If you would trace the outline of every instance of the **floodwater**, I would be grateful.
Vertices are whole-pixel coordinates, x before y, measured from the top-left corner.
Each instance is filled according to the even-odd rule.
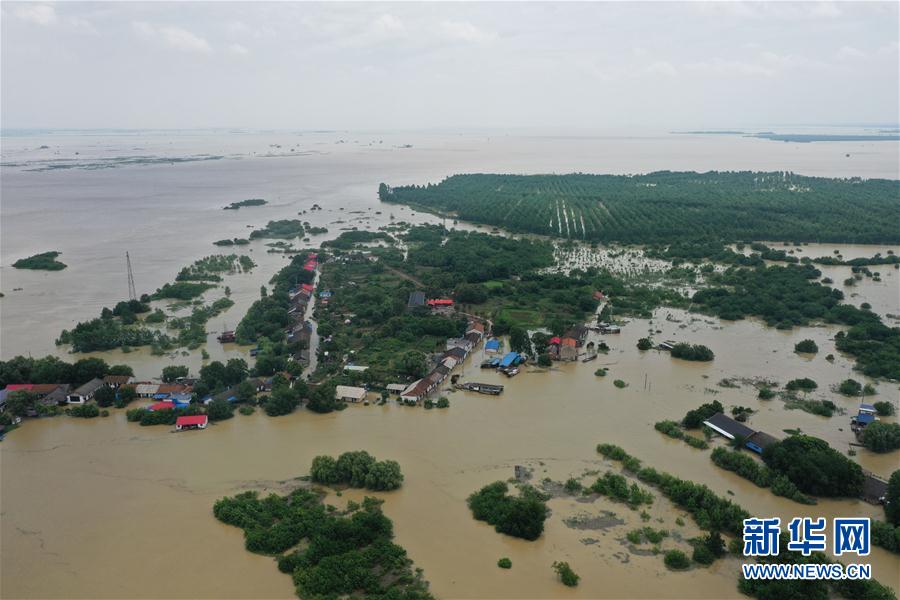
[[[123,410],[90,422],[62,417],[28,421],[0,444],[2,597],[15,598],[289,598],[293,593],[289,577],[278,572],[274,561],[244,551],[241,531],[218,523],[210,512],[215,499],[247,489],[286,490],[293,478],[306,474],[313,455],[359,449],[399,461],[407,478],[401,490],[383,495],[398,538],[441,598],[737,598],[738,559],[719,561],[711,568],[670,574],[659,556],[631,553],[623,538],[630,529],[647,525],[673,532],[661,547],[687,549],[686,539],[699,533],[688,516],[684,528],[674,522],[681,513],[658,495],[646,524],[629,508],[603,499],[583,503],[569,497],[553,498],[544,536],[534,542],[511,539],[472,519],[464,498],[486,483],[511,477],[515,464],[531,467],[537,482],[619,467],[603,462],[594,451],[598,442],[617,443],[652,466],[707,485],[760,516],[881,516],[881,509],[858,501],[823,501],[812,508],[792,503],[712,465],[708,454],[652,430],[655,421],[671,418],[712,399],[756,409],[750,425],[779,437],[790,427],[821,437],[843,452],[850,448],[849,416],[858,401],[839,397],[829,387],[852,374],[852,361],[834,351],[834,326],[777,331],[752,320],[730,323],[662,308],[651,321],[632,320],[619,336],[604,336],[612,351],[594,362],[569,364],[546,371],[528,368],[512,380],[478,368],[479,352],[466,363],[461,380],[503,383],[507,390],[499,397],[451,392],[448,410],[355,405],[338,414],[318,415],[302,410],[285,417],[241,416],[199,432],[176,434],[125,422]],[[245,235],[245,225],[290,217],[318,202],[324,209],[296,217],[329,228],[329,238],[343,227],[410,219],[410,210],[377,204],[376,184],[435,181],[456,171],[644,171],[658,168],[783,169],[812,174],[897,177],[897,146],[883,143],[866,155],[847,144],[783,144],[739,138],[581,139],[521,139],[462,136],[382,136],[384,149],[352,144],[353,134],[295,135],[289,142],[317,148],[323,153],[267,158],[246,156],[268,150],[262,139],[289,145],[285,136],[237,138],[244,158],[166,165],[30,172],[17,167],[3,167],[2,356],[61,352],[51,342],[61,329],[96,315],[126,293],[123,251],[131,251],[139,293],[157,288],[194,259],[220,251],[211,241]],[[786,409],[780,400],[759,401],[749,383],[734,389],[716,385],[724,378],[786,380],[811,376],[820,386],[811,396],[832,399],[849,413],[829,419]],[[237,305],[210,323],[211,331],[235,325],[266,280],[286,259],[253,241],[254,272],[227,278]],[[707,344],[717,355],[711,364],[688,363],[655,351],[638,353],[635,342],[652,330],[655,338]],[[61,250],[69,268],[56,274],[9,269],[16,258],[49,249]],[[164,364],[188,362],[195,371],[200,357],[153,357],[137,351],[105,358],[130,363],[141,377],[156,376]],[[10,156],[10,145],[92,149],[90,138],[4,139],[4,162],[23,159],[24,149]],[[899,590],[900,559],[877,548],[870,557],[876,579]],[[231,137],[178,140],[182,154],[206,152],[230,155]],[[885,476],[897,467],[897,454],[878,456],[858,447],[855,458],[865,468]],[[583,579],[576,589],[563,588],[549,568],[554,560],[567,560]],[[269,206],[222,212],[221,206],[248,197],[267,197]],[[138,146],[138,140],[102,137],[97,154]],[[821,351],[812,358],[792,353],[794,342],[814,338]],[[885,294],[884,311],[898,313],[896,272]],[[879,383],[879,398],[898,402],[897,384]],[[242,354],[242,350],[208,344],[213,358]],[[565,524],[573,516],[589,518],[581,529]],[[510,572],[495,566],[503,555],[513,559]],[[355,491],[331,500],[338,504],[362,494]],[[605,379],[592,374],[601,365],[610,368]],[[860,283],[855,292],[868,296],[868,284]],[[628,382],[626,389],[613,387],[614,378]]]

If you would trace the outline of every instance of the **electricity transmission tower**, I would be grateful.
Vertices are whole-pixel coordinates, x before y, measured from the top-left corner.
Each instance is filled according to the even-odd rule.
[[[137,298],[132,268],[129,254],[126,250],[127,279],[128,281],[128,286],[129,300],[137,300]]]

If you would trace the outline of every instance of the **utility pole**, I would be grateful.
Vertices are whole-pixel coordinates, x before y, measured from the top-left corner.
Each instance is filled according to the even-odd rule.
[[[137,300],[137,296],[135,286],[132,267],[129,254],[126,250],[126,260],[127,272],[128,288],[129,300]]]

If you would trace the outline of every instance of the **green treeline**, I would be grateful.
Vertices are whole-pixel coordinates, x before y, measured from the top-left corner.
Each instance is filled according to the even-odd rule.
[[[700,527],[707,530],[724,532],[742,537],[744,519],[751,516],[746,510],[730,501],[717,495],[705,486],[681,479],[649,467],[643,467],[641,461],[629,455],[620,447],[609,444],[600,444],[597,448],[597,452],[611,460],[621,461],[627,470],[631,471],[642,481],[655,487],[672,502],[690,513]]]
[[[840,304],[844,293],[813,281],[821,273],[810,265],[790,265],[756,269],[730,268],[723,273],[709,277],[712,287],[696,292],[692,300],[699,309],[729,320],[738,320],[750,316],[757,316],[765,320],[768,325],[787,330],[795,325],[807,325],[814,320],[850,326],[847,332],[838,332],[835,337],[836,348],[855,357],[857,362],[856,368],[868,376],[900,379],[900,328],[884,325],[876,313],[847,304]]]
[[[622,462],[625,469],[633,473],[644,482],[654,486],[676,505],[688,511],[702,529],[734,535],[739,540],[743,538],[743,519],[752,517],[748,511],[728,500],[717,495],[707,487],[660,472],[650,467],[643,467],[640,460],[631,456],[621,447],[610,444],[598,444],[597,451],[608,459]],[[770,600],[786,598],[828,600],[828,588],[842,597],[855,600],[891,600],[896,598],[893,591],[874,580],[817,580],[813,581],[795,580],[769,580],[751,581],[742,579],[738,583],[741,592],[763,600]],[[830,562],[824,553],[816,552],[807,559],[799,553],[785,551],[788,541],[784,532],[780,545],[780,554],[775,557],[758,558],[757,562],[791,563],[798,562],[813,562],[823,564]]]
[[[17,260],[12,266],[18,269],[46,270],[55,271],[65,269],[67,265],[55,259],[62,253],[55,251],[50,251],[41,253],[22,259]]]
[[[382,513],[380,500],[366,497],[361,504],[349,501],[346,510],[340,511],[322,503],[320,494],[306,489],[298,489],[285,496],[273,494],[261,499],[256,492],[250,491],[216,501],[213,511],[216,518],[226,524],[241,528],[244,532],[246,550],[254,553],[276,556],[279,570],[292,576],[298,598],[326,598],[349,597],[388,600],[431,600],[427,582],[413,568],[413,564],[402,547],[393,542],[393,523]]]
[[[651,243],[677,240],[687,236],[723,239],[731,241],[762,239],[832,242],[869,243],[900,241],[900,231],[895,225],[900,219],[900,183],[892,180],[851,178],[839,179],[802,176],[786,172],[676,172],[664,171],[641,175],[596,175],[577,173],[562,175],[525,175],[467,174],[450,176],[437,185],[391,187],[382,183],[378,195],[383,202],[403,203],[452,214],[460,218],[521,231],[588,240]]]
[[[763,488],[770,488],[774,495],[788,498],[802,504],[815,504],[816,500],[804,494],[785,476],[776,472],[763,464],[759,463],[746,453],[719,447],[714,449],[711,455],[711,460],[718,466],[724,469],[729,470]]]

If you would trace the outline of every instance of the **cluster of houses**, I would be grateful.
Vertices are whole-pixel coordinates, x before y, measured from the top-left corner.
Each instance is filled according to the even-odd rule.
[[[546,350],[552,360],[567,361],[573,361],[577,359],[586,342],[589,330],[585,325],[578,324],[566,331],[563,336],[554,337],[550,339]],[[586,350],[590,352],[593,348],[593,342],[590,342]]]
[[[423,308],[427,308],[436,313],[448,313],[453,311],[454,307],[454,300],[446,298],[428,298],[424,292],[420,291],[414,291],[409,294],[407,309],[412,310]]]
[[[467,325],[466,331],[463,337],[447,339],[445,350],[438,358],[436,366],[422,378],[408,385],[394,384],[388,386],[388,391],[399,395],[401,401],[408,404],[419,404],[425,397],[436,389],[449,377],[452,370],[463,362],[470,352],[480,344],[485,336],[485,325],[477,320],[470,320]]]
[[[312,333],[312,324],[304,318],[309,304],[316,292],[314,284],[304,283],[294,286],[289,292],[290,306],[287,312],[292,322],[287,331],[287,342],[293,344],[299,344],[299,350],[293,355],[293,359],[304,364],[309,362],[309,344]],[[314,253],[309,253],[303,268],[308,271],[314,272],[318,265],[318,255]],[[323,306],[327,305],[331,297],[331,292],[324,291],[319,294],[319,301]]]
[[[57,406],[70,404],[75,405],[81,405],[93,399],[97,391],[103,387],[110,387],[116,390],[123,385],[132,384],[133,378],[129,376],[108,375],[103,378],[95,378],[77,387],[67,383],[31,384],[33,383],[10,384],[0,391],[0,411],[5,408],[9,394],[19,391],[27,391],[36,398],[36,406],[27,416],[37,416],[37,406]]]

